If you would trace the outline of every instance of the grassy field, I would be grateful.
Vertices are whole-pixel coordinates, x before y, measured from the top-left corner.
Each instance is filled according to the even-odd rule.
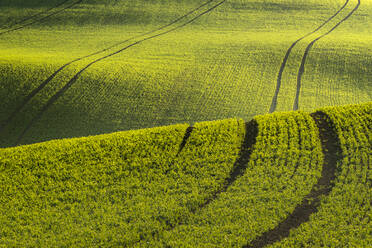
[[[371,207],[371,186],[372,172],[371,168],[372,154],[372,132],[371,128],[372,124],[372,113],[371,104],[367,105],[341,107],[339,108],[327,108],[319,110],[329,115],[328,122],[333,123],[335,129],[340,143],[342,158],[337,164],[337,177],[334,182],[334,187],[328,198],[322,199],[319,212],[311,217],[310,221],[291,234],[289,238],[285,239],[272,247],[301,247],[305,246],[322,247],[341,247],[347,245],[351,247],[368,247],[372,241],[372,237],[370,233],[372,226],[371,218],[372,214]]]
[[[368,247],[372,242],[371,180],[372,108],[372,0],[150,0],[0,0],[0,218],[0,247],[303,247]]]
[[[348,245],[355,247],[368,247],[372,240],[369,233],[371,229],[370,183],[371,179],[371,141],[372,103],[342,107],[324,108],[311,115],[305,112],[278,113],[258,116],[246,124],[241,120],[228,120],[198,123],[192,128],[186,125],[177,125],[80,138],[52,141],[30,145],[0,149],[0,206],[3,210],[0,215],[1,230],[0,247],[33,247],[37,246],[70,247],[122,246],[127,247],[262,247],[270,245],[277,247],[344,247]]]
[[[276,111],[292,110],[297,89],[296,76],[301,63],[301,58],[309,42],[326,33],[352,11],[358,4],[358,0],[342,1],[299,0],[245,1],[238,0],[220,1],[94,1],[34,1],[3,1],[0,5],[0,66],[1,78],[0,95],[2,102],[0,109],[0,142],[3,147],[26,144],[58,138],[76,137],[125,130],[181,123],[233,118],[251,119],[255,115],[269,112],[277,86],[278,72],[287,50],[293,42],[317,28],[339,11],[337,15],[314,33],[297,43],[287,61],[277,99]],[[363,0],[356,12],[332,32],[315,43],[308,56],[299,95],[299,109],[309,111],[320,106],[356,103],[371,101],[371,49],[369,45],[372,40],[370,33],[372,2]],[[75,74],[95,60],[115,52],[131,44],[135,44],[122,52],[94,63],[76,77],[72,84],[68,84]],[[67,63],[91,54],[95,55],[80,60],[66,66],[42,87],[38,89],[58,69]],[[20,21],[36,15],[32,20]],[[67,83],[67,90],[59,93]],[[10,30],[26,26],[8,33],[10,25]]]

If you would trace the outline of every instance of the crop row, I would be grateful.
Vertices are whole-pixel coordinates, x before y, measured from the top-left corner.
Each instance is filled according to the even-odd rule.
[[[127,132],[90,138],[68,140],[0,150],[0,206],[2,213],[0,217],[1,229],[0,246],[72,246],[76,247],[99,246],[130,246],[144,239],[151,239],[162,230],[170,229],[188,216],[218,191],[227,178],[239,152],[244,134],[243,121],[227,120],[223,121],[196,124],[182,151],[178,154],[187,126],[182,125]]]
[[[258,124],[258,133],[252,153],[244,174],[240,177],[223,193],[205,208],[201,209],[174,229],[164,232],[157,238],[153,238],[143,241],[142,246],[161,247],[240,247],[245,245],[262,233],[273,228],[280,222],[286,218],[310,191],[320,175],[323,156],[316,126],[314,122],[308,114],[300,113],[280,113],[271,115],[259,116],[255,118]]]
[[[6,126],[9,126],[15,118],[30,101],[49,84],[50,84],[55,77],[68,66],[76,62],[89,58],[92,58],[88,61],[85,61],[78,71],[74,76],[67,80],[63,86],[55,93],[50,95],[48,101],[39,108],[31,119],[23,123],[27,123],[22,129],[15,143],[16,146],[21,143],[25,136],[30,130],[57,101],[76,83],[81,74],[93,65],[125,51],[146,41],[168,34],[184,27],[192,23],[203,16],[214,10],[225,2],[225,0],[219,1],[209,0],[190,11],[167,24],[148,32],[137,35],[95,52],[90,54],[73,60],[65,64],[53,73],[36,88],[31,93],[26,96],[24,100],[6,120],[4,124],[1,125],[1,129]]]
[[[324,163],[333,151],[322,149],[324,132],[336,132],[342,152],[342,160],[336,166],[336,178],[328,193],[321,198],[309,220],[298,226],[288,225],[286,238],[274,243],[274,247],[291,247],[314,246],[341,247],[347,244],[362,247],[371,241],[367,231],[371,229],[370,217],[371,179],[371,144],[372,104],[322,109],[332,130],[319,130],[317,124],[309,114],[303,112],[277,113],[255,117],[252,123],[256,123],[257,132],[250,130],[256,125],[244,125],[244,121],[232,119],[221,121],[198,123],[191,129],[186,125],[181,125],[124,132],[93,137],[55,141],[13,148],[0,149],[0,207],[3,211],[0,215],[1,234],[0,246],[66,246],[83,247],[90,246],[193,247],[250,247],[259,238],[275,229],[287,220],[311,196],[313,191],[319,184],[324,175]],[[249,159],[243,157],[247,154],[245,150],[249,150]]]
[[[369,232],[372,228],[371,216],[372,217],[371,205],[372,191],[371,193],[372,172],[371,168],[372,154],[372,129],[372,103],[343,107],[325,108],[320,110],[328,115],[328,121],[334,128],[339,138],[342,151],[342,159],[337,165],[337,175],[332,191],[328,197],[323,199],[319,207],[319,212],[313,215],[308,223],[303,224],[300,228],[291,233],[290,237],[275,244],[273,247],[368,247],[372,242],[372,237]]]

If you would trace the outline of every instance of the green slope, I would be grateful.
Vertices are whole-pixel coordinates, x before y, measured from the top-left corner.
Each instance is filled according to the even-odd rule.
[[[241,247],[262,232],[275,227],[281,221],[294,209],[309,192],[320,176],[323,155],[315,123],[307,113],[285,113],[255,117],[259,129],[256,140],[249,162],[245,166],[244,174],[240,177],[222,194],[216,200],[170,232],[166,232],[157,243],[152,244],[151,240],[144,240],[143,244],[149,243],[156,247]]]
[[[1,207],[0,222],[1,228],[0,247],[66,246],[83,247],[92,246],[169,247],[261,247],[271,244],[278,247],[345,246],[352,244],[358,247],[366,247],[370,242],[370,180],[372,103],[319,109],[323,117],[316,117],[305,112],[278,113],[256,117],[245,125],[243,121],[234,119],[194,124],[193,130],[186,125],[178,125],[81,138],[52,141],[38,144],[0,149],[0,201]],[[273,240],[265,239],[268,234]]]
[[[314,39],[326,33],[352,11],[359,1],[329,0],[281,0],[259,1],[248,0],[208,1],[195,0],[175,1],[120,1],[70,0],[58,7],[64,1],[29,0],[31,1],[7,1],[0,3],[0,116],[0,126],[7,125],[0,130],[0,146],[5,147],[38,142],[58,138],[76,137],[171,124],[233,118],[251,119],[254,115],[268,113],[277,87],[278,72],[286,52],[294,41],[319,27],[346,4],[339,14],[320,29],[297,44],[289,57],[278,96],[277,111],[291,110],[296,93],[296,76],[306,46]],[[334,31],[314,44],[307,60],[299,97],[299,109],[309,111],[320,106],[367,102],[371,100],[370,45],[372,37],[370,33],[372,6],[370,1],[362,0],[358,10]],[[126,42],[122,41],[164,27],[163,31],[172,31],[164,35],[141,42],[118,54],[94,64],[81,73],[72,86],[54,101],[52,97],[79,71],[92,61],[142,39],[138,37]],[[104,52],[68,65],[18,111],[27,97],[59,68],[70,61],[107,48]],[[194,12],[170,26],[165,26],[193,10]],[[7,33],[9,27],[13,28],[26,27]],[[142,38],[150,38],[149,33]],[[202,14],[215,6],[210,12]],[[154,35],[161,34],[159,30]]]
[[[372,228],[371,216],[372,218],[371,202],[370,200],[372,196],[371,187],[372,172],[371,168],[372,162],[372,104],[357,106],[348,106],[336,108],[325,108],[320,110],[329,116],[328,121],[333,124],[340,141],[342,156],[342,160],[336,165],[338,172],[334,187],[329,197],[322,200],[319,212],[311,217],[310,221],[297,230],[292,233],[290,237],[274,245],[273,247],[301,247],[305,246],[320,247],[342,247],[346,245],[353,247],[368,247],[372,242],[372,237],[370,232]]]

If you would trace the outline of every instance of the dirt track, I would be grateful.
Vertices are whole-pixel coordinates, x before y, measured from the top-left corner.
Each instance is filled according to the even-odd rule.
[[[249,244],[243,247],[248,248],[255,248],[264,247],[279,241],[289,236],[290,230],[297,228],[303,223],[308,222],[311,215],[318,212],[321,197],[328,196],[333,187],[333,181],[336,177],[336,168],[342,157],[341,156],[342,152],[339,139],[334,129],[334,127],[327,115],[321,112],[315,112],[312,116],[319,130],[320,139],[322,144],[322,148],[324,155],[324,159],[322,173],[317,183],[313,186],[311,191],[302,201],[288,217],[281,222],[273,229],[266,232],[259,236]]]
[[[331,29],[327,32],[313,40],[307,47],[303,56],[301,63],[301,65],[298,72],[297,80],[296,95],[293,106],[293,110],[298,110],[299,106],[299,100],[302,81],[302,77],[305,71],[305,68],[306,60],[308,56],[311,49],[316,42],[328,35],[337,28],[337,27],[350,18],[359,7],[361,3],[361,0],[358,0],[358,3],[354,9],[344,18],[339,22]]]
[[[346,0],[345,4],[333,15],[327,20],[311,32],[300,38],[293,43],[292,44],[287,51],[284,58],[279,71],[277,78],[277,83],[275,93],[272,99],[272,103],[270,109],[269,108],[269,113],[273,113],[276,109],[277,105],[277,101],[281,86],[282,78],[283,73],[288,60],[292,50],[296,45],[298,43],[302,40],[313,34],[319,30],[334,18],[346,7],[350,0]]]
[[[245,136],[237,159],[234,164],[229,176],[226,180],[221,189],[213,194],[213,196],[205,201],[203,205],[201,205],[197,211],[199,211],[207,206],[216,199],[217,199],[220,194],[227,191],[227,190],[237,179],[239,177],[243,175],[245,171],[251,155],[253,146],[256,142],[256,138],[258,134],[258,126],[257,121],[253,120],[245,124]]]

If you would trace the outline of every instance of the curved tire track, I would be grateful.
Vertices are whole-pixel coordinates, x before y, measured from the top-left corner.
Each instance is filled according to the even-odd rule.
[[[19,21],[17,21],[7,26],[3,26],[4,29],[10,29],[15,26],[23,23],[33,19],[41,15],[48,13],[53,10],[60,7],[69,1],[71,0],[64,0],[64,1],[44,11],[42,11],[40,12],[23,19]]]
[[[256,138],[258,134],[258,124],[254,119],[249,122],[245,123],[245,130],[246,130],[243,142],[240,149],[238,157],[235,162],[229,176],[224,183],[221,188],[221,189],[213,193],[213,195],[195,209],[191,209],[190,213],[194,214],[197,212],[202,210],[215,200],[216,200],[221,193],[226,192],[229,187],[237,180],[237,178],[244,174],[252,152],[253,146],[256,142]],[[168,228],[165,230],[169,231],[172,230],[182,223],[186,219],[182,219],[179,223],[173,224],[167,222]],[[187,132],[185,136],[187,138]]]
[[[154,35],[147,37],[135,42],[128,45],[121,49],[97,59],[93,61],[88,64],[71,78],[69,82],[63,86],[63,88],[59,90],[56,94],[52,96],[39,112],[31,121],[17,139],[16,144],[17,146],[24,136],[37,120],[38,121],[42,116],[49,108],[51,106],[74,84],[83,72],[91,66],[103,60],[118,54],[136,45],[140,44],[145,41],[159,37],[177,30],[182,28],[193,22],[201,17],[206,14],[212,11],[227,1],[223,0],[206,10],[184,23],[180,25],[170,29]]]
[[[269,114],[275,111],[277,106],[277,101],[280,90],[282,80],[282,76],[288,60],[292,50],[296,45],[298,43],[302,40],[313,34],[319,30],[332,20],[334,18],[346,7],[350,0],[346,0],[344,4],[338,11],[322,24],[314,30],[311,32],[300,38],[293,43],[292,44],[287,51],[281,65],[278,75],[277,80],[277,84],[275,92],[273,97],[272,100],[271,106],[269,110]]]
[[[49,84],[57,75],[57,74],[70,65],[74,63],[93,56],[100,54],[134,39],[143,37],[164,29],[184,19],[215,0],[210,0],[192,10],[180,17],[166,25],[160,27],[151,31],[138,35],[117,43],[106,48],[82,57],[77,58],[65,64],[58,69],[54,72],[44,81],[36,88],[32,92],[27,95],[20,105],[18,105],[8,118],[0,125],[0,134],[6,126],[10,124],[10,123],[19,112],[28,104],[31,99]]]
[[[323,167],[321,176],[316,184],[312,188],[311,192],[305,196],[300,205],[297,206],[293,212],[273,229],[266,232],[261,235],[244,247],[247,248],[261,248],[281,240],[289,236],[290,230],[294,229],[300,226],[301,224],[309,221],[310,215],[317,213],[320,203],[321,197],[328,196],[334,186],[333,181],[336,177],[336,165],[342,158],[341,156],[342,152],[340,142],[333,124],[327,115],[322,112],[316,112],[311,115],[317,125],[324,155]]]
[[[179,156],[180,152],[181,153],[185,146],[187,142],[190,137],[192,132],[194,129],[194,127],[193,126],[189,126],[186,130],[185,134],[179,148],[178,152],[176,156]]]
[[[306,60],[308,56],[311,49],[316,42],[321,39],[328,35],[333,31],[340,25],[351,17],[359,7],[361,3],[361,0],[358,0],[358,3],[354,9],[344,18],[339,22],[330,30],[326,33],[313,40],[307,47],[303,56],[302,60],[301,65],[298,72],[297,81],[296,95],[293,106],[293,110],[298,110],[299,104],[299,96],[300,94],[302,77],[305,71],[305,68]]]
[[[195,210],[195,212],[201,210],[217,199],[220,194],[227,191],[227,190],[239,177],[243,175],[246,169],[252,153],[253,147],[256,142],[256,140],[258,133],[258,124],[255,120],[251,120],[245,124],[245,134],[243,142],[237,159],[234,164],[229,176],[226,180],[222,188],[218,191],[214,193],[214,194]]]
[[[26,24],[22,26],[5,31],[1,32],[0,31],[0,36],[8,33],[22,29],[32,25],[36,23],[42,22],[50,17],[60,13],[67,9],[71,8],[76,5],[81,3],[84,0],[79,0],[59,10],[48,15],[44,17],[34,21]]]

